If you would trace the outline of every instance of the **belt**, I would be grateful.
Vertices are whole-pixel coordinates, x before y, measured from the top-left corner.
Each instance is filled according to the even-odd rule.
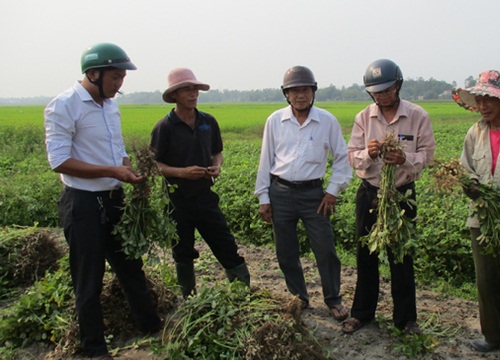
[[[317,179],[301,181],[290,181],[286,180],[274,175],[271,175],[274,180],[279,183],[288,187],[295,189],[299,189],[316,187],[324,185],[323,184],[323,180],[321,179]]]
[[[115,189],[103,191],[90,191],[78,189],[66,186],[65,185],[64,190],[69,192],[76,193],[84,195],[99,197],[107,197],[111,199],[114,199],[123,197],[124,192],[122,187]]]

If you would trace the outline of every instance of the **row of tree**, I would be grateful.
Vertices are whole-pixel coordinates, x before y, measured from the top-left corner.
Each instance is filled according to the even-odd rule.
[[[269,88],[267,89],[242,91],[236,90],[211,90],[207,92],[200,92],[199,101],[206,103],[239,102],[282,102],[284,99],[281,89],[275,89]],[[401,93],[402,98],[410,100],[451,100],[451,91],[456,85],[455,81],[451,84],[446,82],[433,79],[426,80],[421,78],[417,79],[408,79],[404,81]],[[323,88],[318,89],[316,93],[316,101],[369,101],[370,97],[366,92],[363,85],[354,84],[349,87],[338,88],[333,85]],[[145,92],[128,94],[119,97],[118,101],[123,104],[152,104],[163,103],[160,90],[155,92]]]
[[[281,89],[267,89],[242,91],[236,90],[219,90],[215,89],[208,92],[200,92],[199,102],[210,103],[233,102],[280,102],[284,101],[283,95]],[[456,85],[455,81],[451,84],[431,78],[427,80],[420,78],[416,79],[405,79],[401,92],[401,97],[410,100],[451,100],[451,91]],[[369,101],[370,98],[362,85],[354,84],[349,87],[338,88],[333,85],[323,88],[318,89],[316,93],[316,101]],[[117,99],[119,103],[126,104],[159,104],[163,103],[161,91],[158,90],[153,92],[137,92],[124,95],[120,95]],[[0,105],[45,105],[52,99],[48,97],[38,97],[34,98],[0,98]],[[473,77],[466,78],[466,83],[472,85],[474,81]]]

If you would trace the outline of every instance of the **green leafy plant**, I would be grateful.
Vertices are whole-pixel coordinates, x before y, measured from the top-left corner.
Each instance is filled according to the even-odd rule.
[[[435,347],[439,344],[438,340],[432,336],[424,333],[420,334],[406,334],[401,330],[392,326],[392,335],[399,338],[401,341],[400,343],[395,345],[394,347],[403,353],[408,359],[412,359],[417,357],[417,356],[434,352]]]
[[[66,256],[59,261],[60,267],[56,272],[46,274],[44,278],[33,285],[12,304],[0,312],[0,345],[8,348],[21,347],[36,341],[40,341],[52,343],[57,342],[65,332],[68,324],[74,299],[69,272],[69,264],[68,257]]]
[[[136,171],[144,178],[142,182],[133,186],[128,184],[125,188],[125,204],[122,217],[119,223],[114,226],[113,233],[121,240],[123,252],[130,258],[138,258],[147,253],[153,255],[157,246],[163,249],[169,248],[176,233],[174,224],[166,208],[169,203],[168,192],[169,188],[156,163],[152,150],[147,145],[139,148],[133,147],[134,157],[137,167]]]
[[[362,243],[369,248],[370,253],[377,252],[384,257],[387,246],[393,251],[395,263],[402,263],[404,256],[412,253],[414,249],[414,242],[416,235],[414,224],[412,220],[405,216],[405,210],[401,208],[400,202],[406,202],[411,206],[416,206],[415,202],[409,197],[412,193],[402,194],[396,189],[395,182],[395,177],[397,169],[396,165],[392,164],[384,163],[382,170],[380,187],[376,197],[378,201],[376,210],[377,218],[376,222],[371,229],[368,235],[361,238]],[[393,133],[388,133],[384,138],[380,156],[384,157],[385,153],[392,151],[402,150],[398,139],[395,138]]]
[[[212,287],[203,286],[199,293],[182,304],[166,326],[162,354],[168,358],[183,359],[201,358],[206,359],[261,359],[266,358],[301,359],[324,359],[323,354],[315,349],[318,345],[299,320],[301,308],[299,299],[293,299],[289,303],[272,297],[264,290],[250,291],[242,282],[236,281],[232,283],[219,283]]]
[[[483,245],[484,254],[488,254],[496,257],[500,252],[500,189],[492,184],[486,183],[479,183],[471,178],[464,167],[458,159],[452,159],[447,162],[438,162],[435,170],[433,174],[437,188],[443,192],[447,193],[457,190],[475,188],[477,196],[472,202],[472,216],[477,216],[479,221],[481,234],[476,240]]]

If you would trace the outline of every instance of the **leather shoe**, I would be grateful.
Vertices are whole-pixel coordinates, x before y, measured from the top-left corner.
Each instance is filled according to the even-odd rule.
[[[489,343],[484,340],[480,339],[476,339],[471,341],[471,345],[476,351],[485,353],[500,349],[500,344],[495,344],[497,345],[491,344]]]

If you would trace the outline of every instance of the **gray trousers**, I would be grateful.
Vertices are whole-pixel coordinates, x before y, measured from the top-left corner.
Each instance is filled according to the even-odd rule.
[[[273,180],[270,187],[270,197],[273,215],[272,214],[273,231],[279,265],[285,277],[287,287],[292,295],[297,295],[300,299],[309,302],[309,297],[307,291],[300,259],[299,243],[297,233],[297,225],[300,218],[305,227],[311,248],[315,256],[321,280],[325,304],[330,308],[337,304],[341,303],[340,288],[341,263],[336,253],[332,227],[329,218],[317,213],[318,208],[324,195],[322,186],[298,189],[294,189]]]
[[[495,257],[491,255],[484,255],[482,252],[482,246],[476,239],[481,235],[479,228],[470,228],[472,243],[473,256],[475,265],[476,279],[478,290],[478,299],[481,330],[487,342],[494,345],[500,345],[500,254]]]

